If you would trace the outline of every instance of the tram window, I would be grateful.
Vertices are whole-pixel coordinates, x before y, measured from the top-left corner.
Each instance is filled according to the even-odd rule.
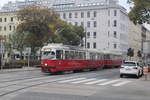
[[[82,54],[83,53],[79,52],[79,59],[82,59]]]
[[[105,59],[108,60],[110,59],[110,55],[105,55]]]
[[[83,56],[84,58],[82,59],[86,59],[86,53],[84,51]]]
[[[74,59],[75,57],[74,51],[70,51],[70,59]]]
[[[101,59],[104,60],[104,55],[101,54]]]
[[[56,59],[62,59],[63,50],[62,52],[62,50],[56,50]]]
[[[51,55],[55,55],[55,51],[54,53],[52,50]]]
[[[97,54],[96,53],[92,56],[94,56],[94,60],[97,60]]]
[[[118,56],[116,56],[116,60],[119,60],[118,58],[120,57]]]
[[[75,59],[79,59],[79,53],[77,52],[75,52]]]
[[[79,59],[83,59],[84,57],[84,53],[83,52],[79,52]]]
[[[90,60],[92,60],[93,59],[92,54],[91,52],[90,54]]]
[[[42,54],[46,55],[50,54],[50,51],[46,51]]]
[[[90,59],[93,60],[95,59],[95,54],[91,53],[90,54]]]
[[[114,56],[113,55],[109,55],[109,59],[114,60]]]
[[[100,54],[97,54],[97,60],[100,60]]]
[[[98,60],[101,60],[101,54],[98,54]]]
[[[69,59],[69,51],[65,51],[65,59]]]
[[[114,55],[114,60],[118,60],[118,56],[116,55]]]

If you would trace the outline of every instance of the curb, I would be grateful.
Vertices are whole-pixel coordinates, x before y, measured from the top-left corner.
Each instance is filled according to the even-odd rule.
[[[3,73],[13,72],[17,72],[30,71],[36,71],[41,69],[39,68],[23,68],[21,69],[8,69],[0,70],[0,74]]]

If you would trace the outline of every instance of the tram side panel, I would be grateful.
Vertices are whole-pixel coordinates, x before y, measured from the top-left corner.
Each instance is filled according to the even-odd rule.
[[[65,71],[78,70],[89,69],[102,67],[104,64],[103,60],[43,60],[42,63],[43,63],[42,68],[41,68],[43,72],[52,72]]]

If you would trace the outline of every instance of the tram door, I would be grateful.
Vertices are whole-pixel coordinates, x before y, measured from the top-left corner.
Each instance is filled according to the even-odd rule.
[[[63,59],[63,50],[56,50],[56,59],[60,59],[59,60]]]

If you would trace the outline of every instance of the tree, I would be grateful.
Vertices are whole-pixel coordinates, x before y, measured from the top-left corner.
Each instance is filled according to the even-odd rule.
[[[139,58],[143,56],[142,55],[140,50],[138,50],[137,55]]]
[[[128,57],[129,55],[131,61],[131,57],[135,56],[134,55],[134,49],[130,48],[129,47],[127,54]]]
[[[83,47],[83,38],[85,37],[86,33],[84,32],[84,28],[81,26],[75,26],[75,31],[80,38],[81,47],[82,45]]]
[[[21,23],[18,25],[17,30],[18,35],[21,35],[23,33],[29,33],[26,38],[25,41],[26,39],[25,43],[27,47],[31,47],[31,51],[34,55],[37,50],[36,48],[42,47],[44,44],[45,43],[49,40],[50,37],[53,33],[53,24],[57,23],[59,19],[58,19],[57,15],[53,10],[46,8],[41,8],[37,6],[33,6],[31,7],[25,8],[19,11],[17,14],[18,19],[21,20]]]
[[[130,20],[134,22],[134,24],[138,24],[137,23],[139,24],[148,23],[149,25],[150,21],[150,0],[128,0],[128,1],[131,5],[131,3],[135,6],[132,7],[130,13],[129,11],[129,16]]]
[[[50,41],[50,42],[57,43],[62,43],[68,45],[72,45],[79,46],[77,45],[82,44],[83,36],[84,38],[85,34],[83,27],[79,26],[74,26],[70,24],[69,24],[66,22],[65,21],[61,21],[61,22],[58,23],[60,24],[56,25],[55,31],[56,30],[54,35],[52,37]]]
[[[21,57],[22,57],[24,48],[25,48],[25,42],[26,38],[29,33],[20,33],[22,34],[18,33],[14,32],[16,33],[14,33],[10,35],[9,34],[8,41],[6,43],[6,47],[9,54],[11,55],[12,54],[12,50],[14,49],[20,52]]]

